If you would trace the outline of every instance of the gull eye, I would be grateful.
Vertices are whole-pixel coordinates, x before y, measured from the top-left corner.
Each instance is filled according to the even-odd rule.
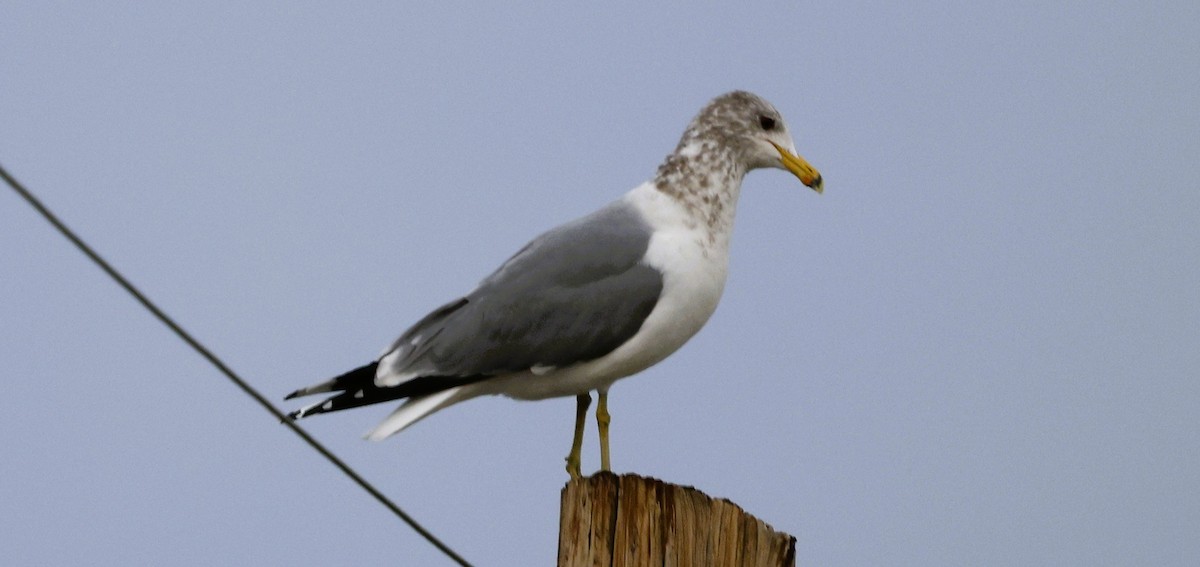
[[[775,129],[776,125],[776,121],[772,118],[764,115],[761,115],[758,117],[761,128],[766,131],[770,131]]]

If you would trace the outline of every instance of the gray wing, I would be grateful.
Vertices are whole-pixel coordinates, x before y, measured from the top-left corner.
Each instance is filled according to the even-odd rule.
[[[592,214],[552,230],[534,239],[465,297],[445,305],[418,322],[394,343],[382,360],[378,376],[490,376],[542,366],[562,367],[604,356],[635,335],[656,304],[663,288],[662,273],[642,263],[653,230],[636,210],[620,200]]]

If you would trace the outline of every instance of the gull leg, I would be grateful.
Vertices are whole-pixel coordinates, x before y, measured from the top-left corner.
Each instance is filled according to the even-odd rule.
[[[596,412],[596,419],[599,432],[601,456],[601,470],[611,472],[609,445],[609,425],[611,421],[611,417],[607,409],[607,390],[599,390],[599,400]]]
[[[591,401],[590,393],[585,393],[577,396],[577,411],[573,441],[570,453],[566,458],[566,470],[572,479],[576,479],[581,477],[581,451],[587,411]]]

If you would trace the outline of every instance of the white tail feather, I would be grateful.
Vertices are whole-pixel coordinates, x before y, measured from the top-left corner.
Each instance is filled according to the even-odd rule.
[[[379,441],[398,433],[423,418],[445,407],[463,400],[456,396],[464,387],[460,386],[425,396],[410,398],[365,436],[368,440]]]

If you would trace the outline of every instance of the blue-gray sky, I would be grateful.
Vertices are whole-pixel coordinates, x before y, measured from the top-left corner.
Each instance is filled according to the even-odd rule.
[[[785,114],[800,152],[825,174],[826,193],[818,197],[782,171],[754,172],[743,187],[726,296],[709,325],[674,357],[612,389],[614,466],[726,496],[799,540],[799,563],[813,565],[1194,565],[1200,562],[1200,348],[1200,5],[1193,3],[929,3],[899,7],[850,3],[623,6],[206,3],[202,6],[33,2],[7,5],[0,27],[0,160],[147,293],[263,391],[274,397],[365,362],[426,311],[468,289],[536,233],[601,206],[650,176],[699,107],[721,92],[744,88],[765,96]],[[136,305],[6,189],[0,193],[0,354],[6,379],[0,407],[0,550],[12,565],[448,564],[441,556],[258,408]],[[559,496],[575,405],[571,399],[526,403],[496,398],[456,406],[381,444],[359,438],[391,409],[379,407],[314,418],[304,425],[462,554],[480,565],[551,564],[555,555]],[[584,469],[598,465],[594,428],[588,430]]]

